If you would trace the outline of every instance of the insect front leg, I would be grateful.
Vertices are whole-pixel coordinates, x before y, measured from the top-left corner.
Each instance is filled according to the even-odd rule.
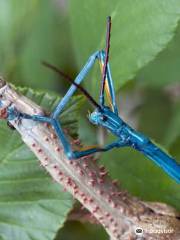
[[[7,115],[8,122],[9,121],[15,120],[18,121],[20,124],[21,119],[29,119],[34,121],[43,122],[51,123],[51,118],[41,115],[31,115],[24,113],[23,113],[18,110],[13,106],[12,105],[8,107],[7,112],[8,117]]]
[[[77,159],[81,157],[89,155],[102,150],[99,149],[101,148],[91,148],[87,150],[81,151],[74,151],[72,148],[70,143],[65,135],[59,122],[55,119],[53,119],[52,124],[56,133],[58,136],[63,146],[64,150],[65,153],[68,158],[68,159],[72,160]]]
[[[96,52],[90,56],[88,60],[80,72],[75,79],[74,82],[79,85],[84,79],[90,70],[93,66],[96,60],[96,59],[100,59],[100,53],[103,51],[98,51]],[[68,102],[70,98],[74,93],[77,89],[77,87],[73,84],[72,84],[67,92],[56,107],[52,114],[52,118],[57,118],[60,114]]]
[[[65,153],[69,160],[70,159],[77,159],[82,157],[85,156],[95,153],[100,152],[104,152],[116,147],[122,147],[127,146],[127,144],[118,139],[118,140],[102,148],[100,147],[91,147],[88,149],[80,151],[74,151],[71,146],[62,129],[58,120],[54,119],[52,122],[52,124],[63,146],[64,150]]]

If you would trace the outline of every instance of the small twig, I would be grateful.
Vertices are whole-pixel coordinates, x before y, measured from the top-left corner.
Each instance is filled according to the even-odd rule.
[[[51,127],[44,124],[29,120],[22,119],[20,122],[15,120],[10,122],[17,130],[20,134],[23,140],[35,154],[39,160],[41,165],[47,170],[52,177],[77,199],[78,199],[85,208],[87,208],[100,224],[102,224],[110,236],[112,240],[123,239],[121,240],[132,239],[139,239],[135,231],[137,227],[141,227],[144,231],[143,235],[143,239],[180,239],[180,223],[177,217],[175,210],[164,204],[156,203],[152,204],[140,201],[136,198],[131,196],[117,186],[116,182],[111,180],[106,170],[103,166],[98,166],[92,157],[85,158],[73,161],[69,161],[63,151],[62,146]],[[30,100],[18,93],[2,80],[0,80],[0,94],[3,101],[3,108],[0,109],[0,116],[5,118],[5,111],[10,104],[15,106],[19,111],[29,114],[43,114],[44,111],[37,105]],[[75,145],[77,144],[72,139],[72,144]]]

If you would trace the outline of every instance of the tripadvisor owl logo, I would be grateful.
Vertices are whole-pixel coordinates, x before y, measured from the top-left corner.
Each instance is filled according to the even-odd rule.
[[[135,234],[139,236],[142,236],[143,234],[143,229],[140,227],[136,227],[135,230]]]

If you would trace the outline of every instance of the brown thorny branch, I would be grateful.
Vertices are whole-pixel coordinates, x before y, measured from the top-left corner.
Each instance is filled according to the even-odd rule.
[[[23,119],[20,122],[15,120],[9,122],[14,126],[21,136],[26,145],[30,148],[37,157],[42,165],[55,181],[59,183],[81,203],[106,230],[112,240],[122,239],[120,240],[147,239],[149,240],[154,239],[180,239],[180,221],[177,213],[173,208],[161,203],[152,203],[144,202],[135,197],[118,187],[116,181],[112,181],[108,175],[107,170],[102,166],[98,166],[92,157],[88,157],[73,161],[68,160],[64,152],[61,144],[55,134],[51,126],[30,120]],[[5,116],[6,109],[10,104],[15,106],[19,111],[29,114],[44,114],[43,109],[30,100],[18,93],[4,81],[0,78],[0,94],[4,104],[5,108],[0,111],[1,117]],[[137,235],[136,231],[137,227],[143,229],[143,234]],[[76,142],[71,139],[72,145],[77,146]]]

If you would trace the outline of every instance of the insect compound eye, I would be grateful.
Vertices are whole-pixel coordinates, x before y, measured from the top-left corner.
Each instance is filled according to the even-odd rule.
[[[106,120],[107,122],[107,116],[103,115],[101,116],[101,120],[105,122]]]

